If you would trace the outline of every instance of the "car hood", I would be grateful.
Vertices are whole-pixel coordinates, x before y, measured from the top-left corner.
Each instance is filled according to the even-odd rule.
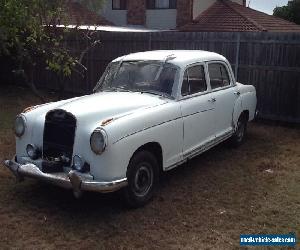
[[[158,96],[149,94],[144,94],[137,92],[101,92],[69,100],[55,107],[55,109],[62,109],[73,114],[78,118],[90,117],[95,119],[99,121],[108,118],[113,118],[123,116],[130,114],[135,111],[152,107],[166,103],[168,99]]]

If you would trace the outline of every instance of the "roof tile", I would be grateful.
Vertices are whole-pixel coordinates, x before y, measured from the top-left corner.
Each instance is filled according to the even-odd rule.
[[[218,0],[209,8],[201,14],[195,19],[190,23],[183,26],[178,29],[184,31],[202,31],[235,32],[251,31],[260,32],[264,31],[277,32],[300,32],[300,26],[282,19],[252,9],[231,1],[227,0]]]

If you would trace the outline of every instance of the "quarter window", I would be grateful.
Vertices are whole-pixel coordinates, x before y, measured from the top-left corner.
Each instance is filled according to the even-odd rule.
[[[208,70],[210,78],[210,84],[212,89],[215,89],[225,87],[230,85],[230,80],[228,72],[225,66],[225,65],[218,63],[212,63],[208,65]]]
[[[147,9],[176,9],[177,7],[177,0],[147,0]]]
[[[197,93],[206,91],[207,90],[207,86],[205,77],[204,66],[202,65],[199,65],[188,68],[185,72],[182,85],[182,92],[181,90],[182,96],[184,96],[189,95]]]
[[[126,10],[127,8],[127,0],[112,0],[112,9],[115,10]]]

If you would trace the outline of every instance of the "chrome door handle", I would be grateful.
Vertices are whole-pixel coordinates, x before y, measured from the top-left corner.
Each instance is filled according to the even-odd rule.
[[[241,93],[238,91],[234,92],[235,95],[240,96]]]
[[[216,102],[216,98],[212,98],[207,101],[213,103]]]

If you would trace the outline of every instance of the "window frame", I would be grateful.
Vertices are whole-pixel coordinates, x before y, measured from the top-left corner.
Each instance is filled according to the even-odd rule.
[[[120,2],[120,8],[115,8],[114,5],[114,1],[116,0],[112,0],[111,4],[112,2],[112,10],[127,10],[127,0],[119,0]]]
[[[234,78],[232,74],[232,70],[230,70],[229,66],[226,62],[222,61],[207,61],[206,63],[207,67],[207,71],[208,81],[210,88],[211,92],[215,92],[221,90],[230,88],[235,86],[237,84],[234,84]],[[211,80],[209,72],[209,65],[211,64],[222,64],[225,68],[227,71],[228,76],[230,81],[229,85],[222,87],[215,88],[213,89],[211,85]]]
[[[205,62],[198,62],[187,65],[183,70],[183,72],[179,89],[179,95],[181,100],[192,98],[198,96],[205,95],[209,93],[210,93],[211,90],[208,77],[207,66],[205,63]],[[186,95],[182,95],[182,91],[184,76],[186,71],[190,68],[194,67],[197,66],[202,66],[204,70],[204,73],[206,85],[206,91],[199,92],[191,94]]]
[[[169,0],[169,7],[167,8],[162,8],[156,7],[156,3],[155,0],[147,0],[146,3],[146,9],[149,10],[169,10],[173,9],[173,10],[175,9],[176,11],[177,7],[177,0]],[[171,2],[171,1],[174,1],[172,5]]]

